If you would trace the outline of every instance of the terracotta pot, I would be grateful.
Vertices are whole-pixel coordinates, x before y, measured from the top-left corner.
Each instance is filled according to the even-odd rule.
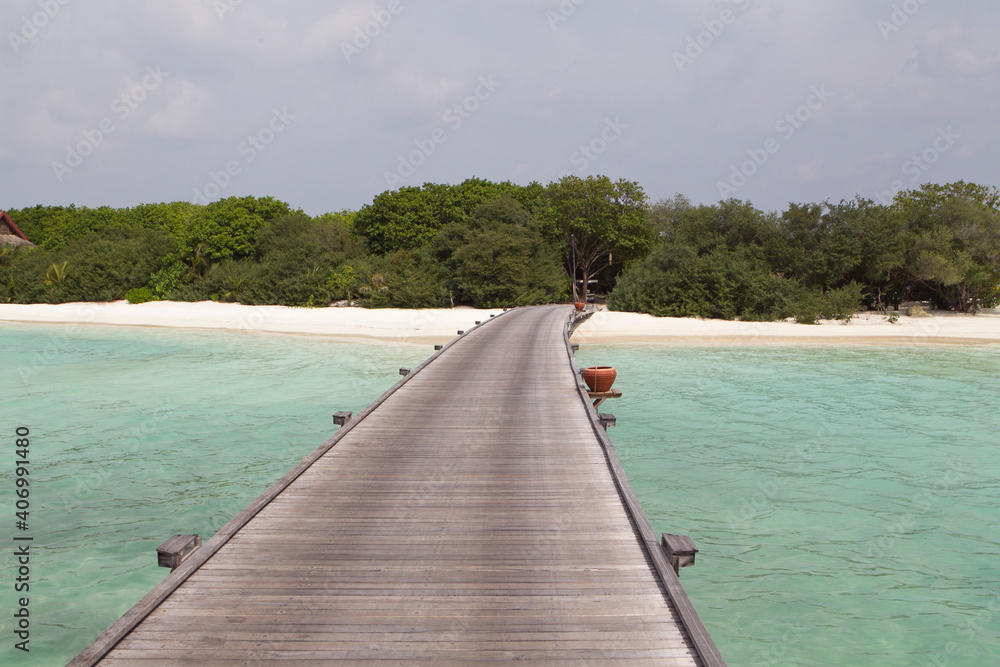
[[[595,392],[606,392],[610,390],[616,378],[617,373],[613,367],[607,366],[586,367],[582,372],[582,376],[590,391]]]
[[[582,311],[586,308],[586,303],[584,302],[574,302],[574,305],[577,311]]]

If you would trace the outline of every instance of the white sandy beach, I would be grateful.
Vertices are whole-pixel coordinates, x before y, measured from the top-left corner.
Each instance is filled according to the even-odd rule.
[[[162,301],[134,305],[120,300],[112,303],[38,304],[25,305],[0,304],[0,322],[14,322],[44,324],[75,324],[227,330],[236,331],[332,336],[420,344],[446,342],[457,335],[457,331],[471,329],[476,321],[489,320],[491,314],[503,313],[502,309],[486,311],[466,308],[422,310],[343,308],[296,308],[280,306],[246,306],[238,304],[210,302],[187,303]]]
[[[873,313],[861,313],[849,321],[823,321],[814,326],[787,322],[754,323],[686,318],[656,318],[648,315],[599,311],[579,327],[572,338],[576,343],[656,343],[716,345],[732,344],[745,345],[870,344],[983,344],[1000,343],[1000,312],[991,310],[976,315],[936,312],[930,317],[900,316],[897,323],[890,323],[884,315]]]
[[[468,330],[478,321],[484,321],[503,311],[465,308],[429,310],[411,310],[344,308],[295,308],[276,306],[257,307],[213,302],[190,303],[156,302],[134,305],[123,302],[50,305],[0,304],[0,322],[161,327],[333,336],[418,344],[443,343],[455,337],[458,330]],[[697,344],[705,345],[748,344],[792,345],[799,344],[1000,344],[1000,312],[993,310],[973,316],[945,312],[922,318],[902,316],[897,323],[889,323],[883,315],[863,314],[846,323],[836,321],[807,325],[784,322],[756,323],[674,318],[656,318],[646,315],[611,312],[601,309],[578,328],[573,337],[574,342],[595,344],[638,343]]]

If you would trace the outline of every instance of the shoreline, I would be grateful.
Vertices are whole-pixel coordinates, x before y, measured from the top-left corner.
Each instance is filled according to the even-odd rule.
[[[877,313],[860,313],[847,322],[830,320],[811,325],[785,321],[773,322],[749,322],[684,318],[658,318],[642,314],[599,311],[575,331],[574,342],[596,344],[667,344],[681,346],[821,346],[866,345],[892,346],[943,345],[955,346],[1000,344],[1000,312],[992,310],[974,316],[955,313],[938,313],[925,317],[900,316],[896,323],[890,323],[884,315]]]
[[[228,331],[319,336],[344,339],[417,344],[448,343],[457,333],[502,312],[502,309],[480,310],[466,307],[424,310],[342,308],[296,308],[281,306],[251,306],[212,302],[154,302],[132,305],[122,301],[110,303],[40,304],[0,304],[0,323],[47,325],[94,325]],[[723,346],[950,345],[954,346],[1000,344],[1000,313],[995,308],[975,316],[952,313],[937,313],[929,317],[900,316],[898,323],[889,323],[882,314],[861,313],[847,323],[826,320],[814,326],[781,321],[764,323],[682,318],[657,318],[642,314],[611,312],[602,308],[575,330],[573,342],[592,344],[662,344],[682,346]]]
[[[295,308],[283,306],[257,306],[212,302],[189,303],[160,301],[134,305],[120,301],[109,303],[38,304],[0,304],[0,323],[52,326],[99,326],[161,328],[180,330],[218,331],[327,337],[337,339],[422,345],[449,342],[461,330],[472,329],[476,320],[486,320],[503,310],[478,310],[470,308],[415,310],[344,308]]]

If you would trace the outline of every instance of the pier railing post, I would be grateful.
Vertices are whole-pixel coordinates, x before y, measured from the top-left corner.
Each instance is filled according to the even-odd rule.
[[[683,567],[687,567],[695,565],[695,558],[698,551],[690,537],[685,536],[668,534],[664,533],[661,537],[661,545],[675,572],[679,574],[679,569]]]
[[[156,548],[159,567],[169,567],[173,572],[187,558],[197,549],[203,544],[200,536],[195,534],[187,534],[183,535],[175,535]]]

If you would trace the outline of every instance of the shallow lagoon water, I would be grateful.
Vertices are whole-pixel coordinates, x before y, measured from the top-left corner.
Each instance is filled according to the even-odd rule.
[[[633,486],[656,531],[690,535],[700,549],[697,566],[682,571],[681,581],[730,665],[1000,665],[1000,476],[1000,347],[977,347],[719,348],[635,346],[584,347],[578,355],[580,365],[614,365],[625,397],[604,405],[619,418],[611,435]]]
[[[399,379],[398,368],[418,365],[433,352],[431,346],[346,342],[315,337],[104,327],[0,326],[0,349],[4,350],[0,423],[5,442],[0,484],[10,516],[0,535],[5,542],[0,558],[3,594],[0,598],[0,665],[63,665],[158,583],[169,571],[156,566],[155,547],[175,533],[197,533],[207,539],[335,431],[330,415],[340,409],[358,412]],[[14,435],[18,426],[31,428],[31,515],[27,534],[33,536],[30,591],[31,639],[29,655],[14,649],[11,636],[14,607],[12,551]]]
[[[656,530],[692,535],[701,550],[696,567],[682,571],[682,581],[730,665],[1000,665],[1000,469],[996,433],[1000,431],[997,347],[710,348],[639,346],[583,347],[579,365],[614,364],[625,399],[607,404],[620,425],[610,432],[633,485]],[[0,326],[5,394],[0,422],[11,446],[17,425],[32,430],[32,653],[12,649],[11,549],[0,551],[5,593],[0,599],[0,664],[63,665],[162,579],[167,571],[155,566],[155,547],[174,533],[212,534],[332,433],[331,412],[362,409],[398,379],[398,367],[417,365],[432,353],[429,346],[347,342],[315,337],[146,329]],[[8,445],[0,473],[0,486],[11,507],[14,455]],[[13,519],[2,533],[10,545]]]

